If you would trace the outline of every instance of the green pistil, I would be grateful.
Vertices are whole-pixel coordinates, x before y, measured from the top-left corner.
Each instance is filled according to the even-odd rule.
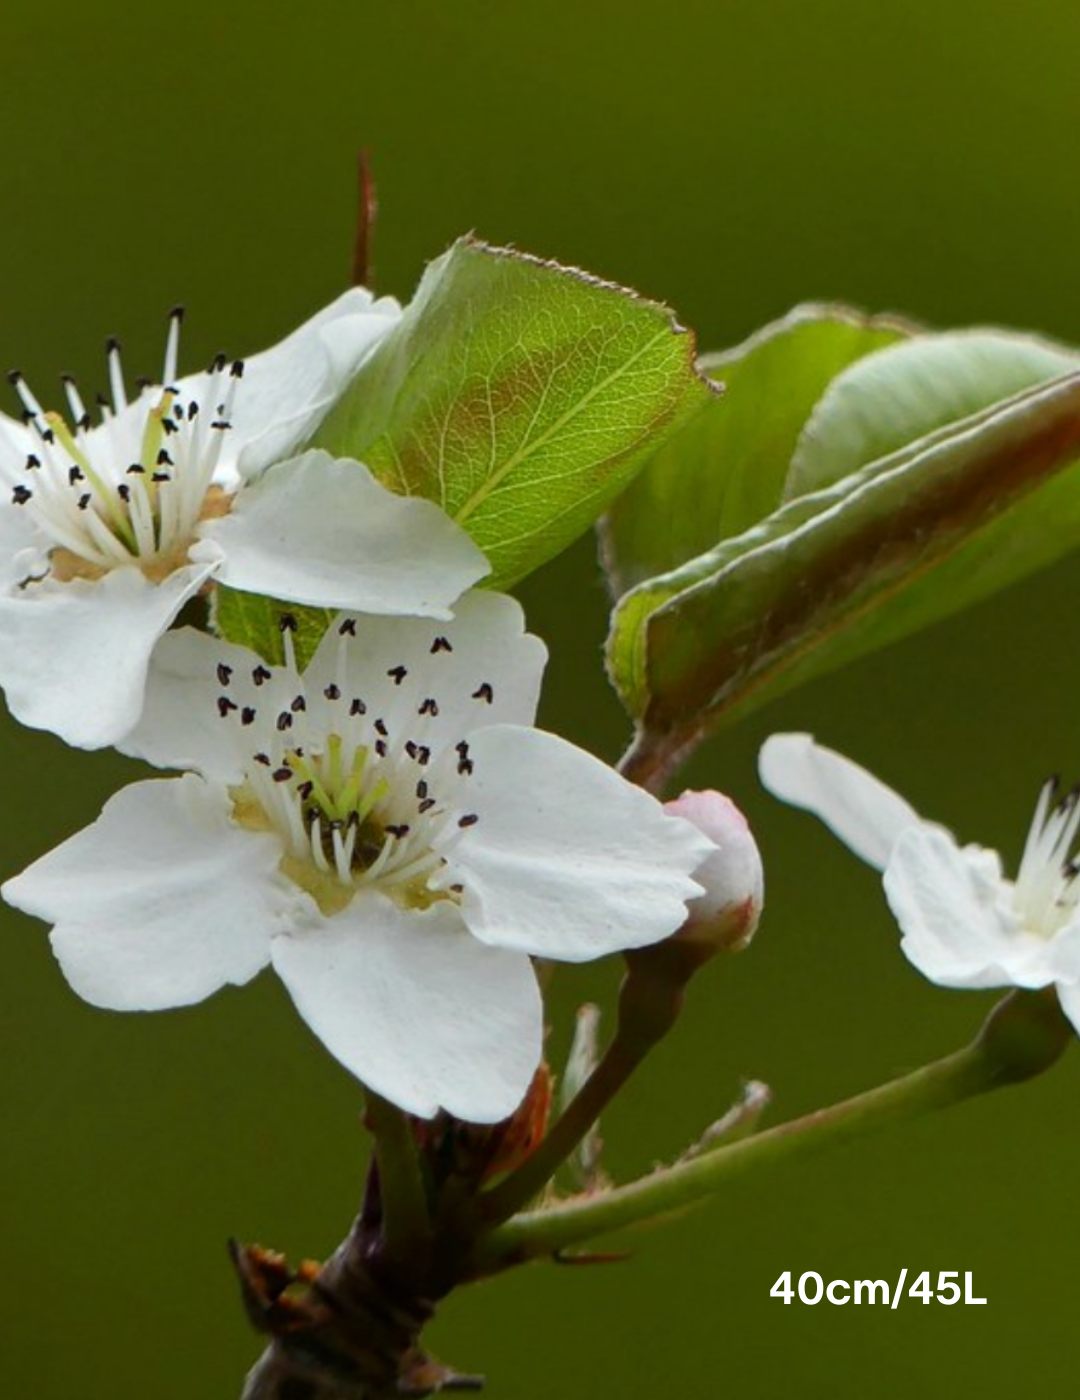
[[[366,793],[362,789],[370,749],[363,745],[357,746],[347,775],[342,762],[342,739],[333,733],[328,736],[325,754],[321,762],[290,754],[287,762],[300,784],[310,783],[312,798],[326,818],[333,822],[362,824],[376,806],[391,790],[385,778],[379,778]]]
[[[137,552],[134,532],[127,516],[112,492],[93,467],[87,456],[80,450],[64,418],[58,412],[50,411],[43,414],[49,428],[77,465],[107,514],[111,528],[132,552]]]
[[[171,392],[165,392],[157,405],[148,412],[143,435],[140,460],[151,472],[157,460],[165,440],[164,418],[168,415],[176,395]],[[153,486],[151,481],[147,486]]]
[[[338,733],[332,733],[328,736],[325,762],[327,787],[332,791],[336,791],[342,787],[342,741]],[[357,775],[362,772],[367,756],[367,750],[361,746],[355,751],[352,774]],[[345,814],[335,811],[335,815],[340,816]]]
[[[301,785],[311,783],[311,793],[320,809],[333,818],[337,818],[336,806],[322,782],[318,771],[313,764],[295,754],[289,754],[285,761],[292,770]]]

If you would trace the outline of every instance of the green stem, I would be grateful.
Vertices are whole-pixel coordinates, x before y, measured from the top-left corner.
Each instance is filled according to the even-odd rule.
[[[677,763],[659,737],[650,730],[640,727],[617,765],[618,770],[624,778],[640,786],[654,795],[659,795]]]
[[[485,1274],[560,1251],[611,1231],[674,1214],[701,1203],[750,1172],[810,1155],[1041,1072],[1058,1058],[1073,1036],[1052,995],[1014,992],[995,1008],[976,1040],[967,1048],[867,1092],[716,1151],[669,1167],[631,1184],[597,1195],[572,1199],[560,1205],[519,1215],[478,1240],[474,1255],[474,1274]]]
[[[375,1139],[387,1256],[395,1260],[418,1262],[426,1258],[431,1242],[432,1228],[427,1196],[415,1139],[406,1113],[369,1089],[366,1093],[369,1121]]]
[[[516,1170],[481,1199],[486,1220],[496,1222],[505,1220],[535,1197],[580,1143],[615,1095],[620,1091],[644,1057],[648,1047],[636,1054],[629,1045],[617,1038],[580,1090],[533,1154]]]

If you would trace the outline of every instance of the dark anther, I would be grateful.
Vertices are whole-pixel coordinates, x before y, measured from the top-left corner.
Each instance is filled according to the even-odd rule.
[[[193,400],[189,402],[187,411],[189,420],[194,420],[197,416],[199,412],[199,406],[197,402]]]
[[[232,425],[229,421],[228,421],[221,418],[213,420],[210,426],[213,430],[224,431],[230,430]]]
[[[179,403],[175,403],[172,408],[172,412],[175,414],[176,418],[182,421],[185,417],[185,413],[183,405]]]
[[[213,373],[222,371],[228,363],[228,356],[223,352],[218,352],[214,357],[209,367],[209,372]]]
[[[169,466],[173,465],[173,460],[167,450],[162,447],[157,455],[156,464],[159,466],[167,465]]]
[[[431,756],[431,751],[429,747],[425,746],[419,746],[416,757],[420,766],[427,766]]]
[[[466,828],[476,824],[479,819],[478,814],[467,814],[458,819],[458,826],[461,828]]]
[[[256,717],[256,711],[254,707],[246,706],[241,711],[241,725],[248,726],[253,723]]]
[[[55,433],[51,428],[39,429],[39,434],[43,442],[51,446],[55,441]]]
[[[273,677],[271,671],[259,663],[254,669],[252,673],[252,679],[257,688]]]
[[[353,717],[366,715],[367,709],[365,702],[360,697],[354,697],[350,704],[349,711],[349,715]]]
[[[280,783],[289,781],[293,776],[292,770],[288,766],[283,766],[275,769],[272,775],[273,781]]]
[[[30,489],[20,484],[14,487],[12,496],[13,504],[20,505],[25,504],[31,500],[33,493]]]
[[[287,631],[295,633],[298,628],[298,622],[296,616],[290,613],[285,612],[280,614],[278,622],[279,630],[283,633]]]
[[[7,372],[7,381],[15,387],[22,381],[23,377],[21,370],[13,369]]]
[[[314,790],[314,784],[312,780],[307,780],[300,785],[297,790],[302,801],[306,802]]]
[[[434,698],[429,697],[424,699],[418,711],[419,716],[430,715],[434,717],[438,715],[439,711],[437,703]]]
[[[151,481],[156,484],[161,484],[171,480],[170,474],[168,472],[158,471],[152,472]]]
[[[36,455],[32,453],[28,455],[26,463],[26,470],[32,470],[39,469],[41,466],[41,461]]]
[[[405,751],[410,758],[414,759],[417,757],[418,749],[416,742],[410,739],[404,745]]]
[[[184,305],[178,304],[170,309],[169,315],[169,319],[179,322],[183,321],[185,313]]]
[[[408,824],[388,824],[385,829],[388,834],[400,839],[407,835],[410,829]]]
[[[469,747],[469,743],[465,740],[460,740],[455,746],[455,750],[461,757],[465,757],[468,755]]]
[[[131,497],[131,491],[129,486],[122,482],[117,488],[118,495],[123,502],[128,503]]]
[[[92,420],[89,412],[84,412],[77,422],[76,427],[83,431],[89,430],[92,425]]]
[[[408,674],[407,669],[404,665],[400,665],[391,668],[387,671],[387,675],[393,679],[396,685],[400,686]]]
[[[306,700],[303,695],[299,695],[294,698],[291,704],[290,708],[293,713],[298,713],[306,711]]]
[[[474,769],[474,764],[472,760],[466,757],[462,757],[459,761],[457,767],[457,771],[459,775],[466,776],[471,775]]]
[[[217,700],[217,708],[220,717],[226,718],[230,712],[235,711],[238,707],[228,696],[220,696]]]
[[[430,650],[430,654],[436,654],[442,651],[451,652],[453,649],[448,639],[444,636],[437,636],[433,641]]]
[[[233,673],[233,669],[223,662],[219,662],[216,668],[216,672],[219,683],[223,686],[227,686],[231,679]]]
[[[448,887],[449,891],[456,894],[462,894],[464,891],[464,886],[461,884],[454,884]]]
[[[387,747],[386,742],[382,739],[377,739],[374,746],[376,752],[379,757],[386,757],[387,753]]]
[[[145,474],[146,468],[140,463],[136,462],[131,464],[126,470],[128,474]]]
[[[271,761],[269,756],[262,752],[258,752],[253,755],[254,761],[264,766],[271,766]]]
[[[231,377],[238,379],[242,378],[244,371],[244,362],[238,359],[233,362],[230,368],[230,373]]]
[[[288,711],[283,711],[277,716],[276,727],[279,732],[284,732],[290,729],[293,724],[293,715]]]
[[[81,469],[78,465],[73,465],[68,472],[69,485],[74,485],[79,481],[84,480],[84,475]]]
[[[377,733],[383,737],[388,737],[388,729],[382,718],[377,718],[374,724],[374,727]]]
[[[108,354],[121,351],[121,342],[116,336],[109,336],[106,341],[106,350]]]
[[[179,425],[169,417],[163,417],[161,420],[161,425],[167,437],[168,436],[179,431]]]
[[[88,509],[92,499],[91,493],[85,493],[80,496],[77,502],[78,508],[84,511]]]
[[[473,694],[471,697],[492,704],[494,696],[493,689],[490,683],[483,682]]]
[[[333,683],[329,683],[325,688],[323,693],[327,700],[334,701],[340,698],[341,692],[338,686]]]
[[[353,618],[345,618],[340,624],[338,629],[339,635],[347,635],[356,637],[356,620]]]
[[[421,799],[428,797],[428,785],[426,780],[421,779],[416,786],[416,796]]]
[[[418,810],[420,814],[424,814],[435,805],[435,798],[427,797],[419,805]]]

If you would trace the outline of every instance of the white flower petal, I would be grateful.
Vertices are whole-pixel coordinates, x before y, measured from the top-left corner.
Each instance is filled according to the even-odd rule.
[[[29,577],[39,577],[47,568],[48,542],[43,539],[27,512],[19,506],[0,503],[0,593],[6,592]]]
[[[274,467],[239,492],[228,516],[205,523],[200,535],[218,546],[225,557],[217,578],[231,587],[310,605],[377,614],[447,617],[457,597],[490,570],[485,557],[466,535],[434,502],[395,495],[380,485],[362,464],[315,450]],[[193,559],[205,557],[201,543],[190,552]]]
[[[917,812],[899,795],[854,762],[828,748],[817,744],[809,734],[774,734],[763,744],[759,757],[759,775],[764,786],[776,797],[814,813],[859,857],[878,870],[884,870],[896,840],[905,829],[922,821]]]
[[[243,476],[255,474],[289,454],[311,434],[365,358],[401,317],[401,308],[393,298],[374,299],[365,289],[354,287],[270,349],[247,359],[231,422],[228,452]]]
[[[133,784],[114,795],[96,821],[2,886],[7,903],[55,924],[51,942],[68,980],[80,996],[96,1005],[123,1010],[151,1010],[196,1003],[227,983],[244,984],[268,963],[270,938],[292,893],[282,887],[277,871],[281,844],[271,835],[243,830],[232,823],[226,790],[192,776]]]
[[[1070,980],[1063,982],[1059,981],[1056,986],[1057,996],[1062,1009],[1066,1017],[1080,1035],[1080,981]]]
[[[907,829],[898,840],[884,876],[885,895],[903,933],[901,946],[906,956],[930,980],[942,986],[976,988],[1012,985],[1037,988],[1054,981],[1049,942],[1023,929],[1011,902],[1011,887],[1002,879],[996,855],[979,847],[961,849],[943,829],[925,825]]]
[[[229,785],[242,781],[245,751],[237,742],[236,726],[219,713],[216,697],[226,695],[237,707],[265,697],[252,681],[252,671],[260,659],[246,648],[225,642],[186,626],[169,632],[156,645],[147,676],[143,709],[139,722],[114,745],[122,752],[162,768],[191,769]]]
[[[147,667],[156,640],[169,626],[186,600],[195,594],[212,571],[206,566],[186,566],[169,575],[160,585],[151,584],[136,567],[118,568],[96,581],[77,579],[59,585],[49,580],[32,585],[13,596],[0,599],[0,678],[11,712],[26,726],[54,731],[72,745],[91,749],[114,743],[133,727],[141,712]]]
[[[548,652],[540,639],[526,632],[521,606],[509,596],[479,589],[460,598],[451,623],[359,616],[344,655],[345,675],[339,675],[340,639],[337,626],[332,626],[319,646],[306,674],[311,691],[337,681],[348,694],[362,697],[371,715],[383,715],[394,735],[404,732],[436,751],[445,747],[453,758],[454,744],[479,727],[497,723],[532,724]],[[419,713],[428,697],[435,699],[437,712]]]
[[[535,977],[527,957],[480,945],[465,930],[455,904],[441,900],[425,911],[405,911],[380,894],[360,892],[345,910],[320,924],[274,938],[271,956],[302,1017],[335,1057],[372,1089],[411,1113],[430,1118],[441,1107],[461,1119],[494,1122],[512,1114],[525,1092],[541,1055],[542,1009]]]
[[[1056,933],[1051,940],[1049,953],[1051,960],[1054,980],[1059,983],[1080,983],[1080,909],[1075,909],[1071,917]]]
[[[553,734],[502,724],[470,735],[469,750],[476,767],[459,792],[466,811],[479,817],[450,852],[441,884],[464,883],[463,913],[470,930],[485,942],[559,960],[578,961],[655,942],[675,931],[686,919],[686,901],[703,892],[691,874],[715,846],[691,824],[666,814],[659,802],[597,759]]]

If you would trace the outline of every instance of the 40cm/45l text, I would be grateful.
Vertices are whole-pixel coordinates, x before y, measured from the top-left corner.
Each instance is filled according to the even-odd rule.
[[[786,1305],[796,1301],[813,1306],[824,1300],[837,1306],[852,1303],[880,1304],[895,1310],[903,1296],[908,1272],[905,1266],[894,1286],[884,1279],[832,1280],[826,1283],[817,1271],[805,1271],[799,1277],[797,1283],[793,1284],[791,1270],[783,1271],[770,1290],[770,1296],[780,1298]],[[936,1286],[931,1270],[919,1273],[907,1290],[906,1296],[926,1304],[936,1301],[950,1306],[960,1302],[970,1305],[985,1305],[988,1299],[974,1295],[971,1270],[963,1273],[963,1291],[959,1283],[960,1271],[940,1271],[936,1276]]]

